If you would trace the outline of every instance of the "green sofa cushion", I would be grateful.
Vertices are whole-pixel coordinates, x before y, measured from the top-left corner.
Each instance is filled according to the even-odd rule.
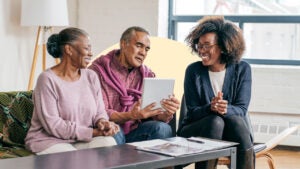
[[[0,92],[0,158],[5,158],[21,156],[25,156],[31,154],[30,152],[24,149],[24,140],[26,136],[27,132],[29,128],[33,110],[32,91],[21,91],[19,92]]]
[[[0,147],[0,159],[13,158],[18,157],[22,157],[26,156],[33,155],[33,153],[23,148],[17,147]]]

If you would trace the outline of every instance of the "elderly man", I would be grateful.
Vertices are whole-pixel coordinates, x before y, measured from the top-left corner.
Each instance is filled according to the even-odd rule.
[[[111,121],[113,121],[120,125],[125,135],[126,142],[131,142],[155,139],[160,139],[167,138],[172,136],[172,129],[167,123],[173,118],[173,114],[178,110],[180,102],[174,96],[170,96],[170,98],[162,100],[161,104],[164,109],[152,109],[155,107],[155,103],[149,105],[142,109],[141,106],[141,93],[143,78],[148,77],[155,77],[155,74],[147,67],[143,63],[146,58],[147,53],[150,49],[150,43],[148,31],[140,27],[129,27],[122,35],[120,41],[120,49],[113,50],[106,54],[96,59],[89,68],[95,71],[99,75],[99,79],[101,84],[104,102]],[[125,141],[123,137],[116,140],[120,144]]]

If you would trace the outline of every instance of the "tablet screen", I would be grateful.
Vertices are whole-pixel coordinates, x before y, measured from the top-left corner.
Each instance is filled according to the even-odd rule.
[[[143,82],[142,97],[142,106],[140,107],[144,108],[148,105],[154,102],[156,102],[156,104],[155,108],[161,108],[161,106],[160,101],[163,99],[168,99],[170,95],[174,95],[173,94],[175,79],[171,79],[153,78],[144,78]]]

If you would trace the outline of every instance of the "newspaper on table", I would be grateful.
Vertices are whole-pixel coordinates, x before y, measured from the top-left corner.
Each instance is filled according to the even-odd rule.
[[[148,141],[137,142],[133,143],[128,143],[131,145],[136,146],[136,149],[144,151],[156,153],[171,156],[179,156],[198,153],[205,151],[211,150],[220,149],[237,145],[237,143],[229,142],[226,141],[209,139],[197,137],[184,138],[180,137],[175,137],[168,140],[157,139]]]

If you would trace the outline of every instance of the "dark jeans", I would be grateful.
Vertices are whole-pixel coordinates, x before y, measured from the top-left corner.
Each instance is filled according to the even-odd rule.
[[[241,117],[237,116],[222,117],[217,115],[212,114],[202,119],[184,126],[178,135],[184,137],[198,136],[203,137],[222,140],[230,141],[240,143],[237,147],[237,157],[239,157],[239,152],[244,152],[253,147],[253,144],[251,140],[250,133],[249,129],[244,121]],[[208,162],[204,162],[196,163],[195,168],[212,168],[216,165],[216,161],[210,163],[215,163],[208,166]]]
[[[164,122],[149,120],[151,121],[146,121],[140,124],[139,125],[138,127],[127,134],[125,135],[126,141],[126,143],[134,142],[138,141],[142,141],[156,139],[161,139],[168,138],[172,137],[172,130],[169,124],[168,124]]]
[[[139,125],[136,129],[132,130],[131,132],[126,135],[124,135],[124,133],[122,129],[120,129],[120,132],[113,136],[115,140],[118,145],[132,142],[149,140],[156,139],[161,139],[168,138],[172,137],[172,130],[169,124],[162,122],[158,121],[154,121],[150,120],[152,121],[146,121],[140,124]]]
[[[115,139],[115,140],[117,144],[118,145],[125,144],[125,136],[123,131],[120,127],[120,131],[112,137]]]

